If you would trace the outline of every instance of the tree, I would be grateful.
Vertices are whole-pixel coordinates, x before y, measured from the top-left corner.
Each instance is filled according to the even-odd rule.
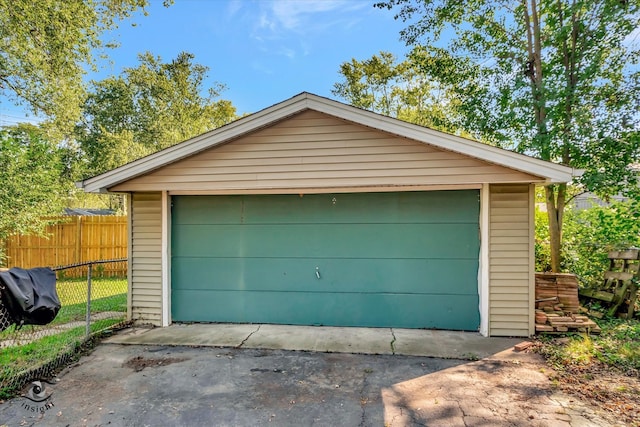
[[[0,130],[0,210],[0,243],[13,234],[31,234],[42,235],[45,226],[49,223],[44,217],[51,215],[60,215],[72,184],[65,179],[64,150],[45,140],[37,128],[23,125],[15,128]],[[0,244],[0,266],[3,260],[2,244]]]
[[[344,77],[342,81],[334,84],[332,93],[357,107],[374,111],[410,122],[454,133],[460,129],[455,124],[457,101],[449,95],[445,88],[433,85],[425,79],[423,75],[410,58],[398,64],[396,57],[391,53],[382,51],[368,59],[360,61],[355,59],[341,64],[339,73]]]
[[[128,17],[148,4],[148,0],[90,0],[84,1],[72,0],[0,0],[0,91],[15,101],[24,104],[34,113],[48,118],[58,134],[64,135],[71,130],[79,115],[84,95],[83,77],[88,68],[95,68],[94,53],[106,47],[114,47],[113,43],[104,43],[100,37],[105,31],[115,28],[118,21]]]
[[[461,103],[462,126],[483,141],[489,141],[545,160],[557,162],[586,171],[575,183],[585,189],[606,195],[637,186],[636,172],[630,166],[639,159],[640,143],[637,131],[640,126],[640,81],[638,45],[633,36],[640,23],[640,0],[483,0],[462,2],[451,0],[388,0],[375,6],[397,10],[396,17],[409,23],[401,35],[407,44],[415,46],[411,56],[428,79],[451,86]],[[563,214],[567,201],[567,186],[562,184],[544,187],[549,223],[552,271],[560,270]]]
[[[77,139],[81,150],[87,157],[87,175],[95,175],[228,123],[236,117],[235,109],[230,101],[217,99],[225,86],[217,84],[205,91],[204,84],[208,68],[193,62],[194,56],[188,53],[181,53],[171,62],[163,63],[160,57],[146,53],[139,56],[140,63],[137,67],[125,69],[121,75],[93,83],[91,91],[84,105],[81,122],[77,130]]]

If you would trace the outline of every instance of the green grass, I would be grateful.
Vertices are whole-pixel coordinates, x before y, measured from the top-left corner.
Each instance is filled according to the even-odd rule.
[[[62,306],[56,317],[50,324],[42,326],[24,326],[30,330],[37,329],[44,329],[48,327],[76,321],[83,321],[86,317],[87,279],[69,279],[62,281],[58,281],[56,288]],[[126,312],[127,306],[127,280],[120,278],[101,278],[92,280],[92,290],[91,313],[111,311],[116,312]],[[15,333],[15,325],[0,333],[0,339],[11,339]]]
[[[85,340],[86,331],[84,323],[80,326],[62,331],[54,335],[46,336],[23,345],[4,348],[0,351],[0,398],[10,396],[15,390],[15,385],[12,381],[18,374],[32,368],[44,365],[57,359],[61,356],[75,351]],[[40,326],[28,325],[23,327],[24,335],[13,326],[0,333],[0,340],[22,339],[27,334],[76,321],[84,321],[86,317],[87,284],[86,279],[65,279],[57,281],[56,287],[62,306],[54,321],[47,325]],[[120,278],[98,278],[92,280],[91,305],[91,313],[106,312],[119,312],[123,315],[113,318],[93,321],[90,327],[92,333],[105,329],[124,320],[127,307],[127,280]]]
[[[36,366],[51,359],[59,354],[69,346],[74,346],[80,343],[84,340],[86,331],[84,325],[67,330],[58,334],[47,336],[21,346],[10,347],[3,349],[0,353],[0,371],[3,375],[7,372],[19,372],[29,367]],[[118,318],[105,319],[91,324],[91,333],[96,332],[118,323],[124,319],[124,315]]]
[[[87,296],[87,282],[85,277],[81,279],[76,279],[58,280],[56,287],[58,295],[63,306],[68,305],[72,305],[86,302]],[[127,282],[126,278],[100,278],[92,280],[92,290],[91,294],[92,300],[107,297],[118,294],[127,293]]]
[[[10,379],[26,370],[36,368],[49,362],[69,352],[75,351],[85,340],[85,325],[53,335],[44,337],[24,345],[6,348],[0,351],[0,398],[10,397],[15,390],[15,386]],[[101,320],[91,324],[91,333],[97,332],[124,321],[124,312],[122,317]]]
[[[584,334],[570,336],[568,342],[551,339],[544,342],[541,352],[558,368],[568,366],[584,366],[596,361],[624,371],[633,370],[640,371],[640,321],[635,320],[607,319],[597,321],[603,332],[598,336],[591,336]]]
[[[53,326],[78,321],[84,321],[86,318],[86,303],[80,303],[62,307],[55,318],[49,325],[27,325],[22,328],[28,332],[45,329]],[[94,314],[100,312],[119,312],[126,313],[127,305],[127,293],[94,300],[91,304],[91,313]],[[16,333],[16,327],[12,326],[0,333],[0,340],[8,339],[12,339]]]
[[[127,294],[124,293],[94,300],[91,303],[91,313],[111,311],[120,312],[126,312],[127,298]],[[63,306],[54,320],[51,324],[54,325],[79,320],[84,320],[86,317],[86,303],[79,303],[73,305]]]
[[[625,370],[630,369],[640,370],[640,321],[633,320],[629,321],[618,319],[612,319],[601,322],[602,331],[601,335],[597,339],[596,357],[601,361],[609,365],[615,366]]]

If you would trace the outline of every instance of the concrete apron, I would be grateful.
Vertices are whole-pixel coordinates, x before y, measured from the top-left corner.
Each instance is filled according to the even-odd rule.
[[[517,338],[484,337],[477,333],[468,332],[410,329],[302,326],[259,324],[175,324],[162,328],[130,328],[107,339],[107,343],[139,345],[227,347],[240,348],[291,350],[321,352],[422,356],[439,358],[477,360],[501,354],[501,358],[510,358],[514,345],[524,340]]]

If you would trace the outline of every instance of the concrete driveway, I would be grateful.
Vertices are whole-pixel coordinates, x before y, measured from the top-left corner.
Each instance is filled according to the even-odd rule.
[[[296,328],[287,340],[284,328],[274,328],[279,334],[260,336],[258,330],[236,345],[218,346],[224,343],[221,337],[213,340],[212,335],[242,336],[229,325],[209,329],[201,324],[170,329],[132,330],[108,340],[61,374],[55,385],[43,383],[45,400],[38,404],[22,396],[0,405],[0,425],[141,426],[404,426],[413,425],[446,426],[604,426],[612,425],[596,410],[555,391],[540,360],[535,355],[513,352],[511,341],[483,341],[486,349],[494,345],[498,351],[475,361],[395,354],[388,349],[385,354],[366,354],[276,349],[277,342],[300,343],[306,336],[308,350],[316,350],[333,342],[358,342],[358,331],[365,342],[376,339],[365,335],[374,331],[349,328],[349,336],[340,328]],[[433,349],[447,347],[446,342],[453,343],[457,333],[431,333]],[[189,346],[170,346],[158,344],[172,334],[185,340],[190,336]],[[479,358],[478,347],[462,346],[457,350]],[[388,339],[389,329],[379,331],[379,342]],[[394,329],[395,344],[403,333]],[[477,334],[468,334],[469,340],[474,341]]]
[[[511,348],[523,339],[486,337],[476,333],[453,331],[415,329],[302,326],[259,324],[174,324],[165,328],[132,328],[106,341],[112,343],[142,345],[176,345],[268,349],[369,354],[389,354],[434,357],[453,359],[480,359]]]

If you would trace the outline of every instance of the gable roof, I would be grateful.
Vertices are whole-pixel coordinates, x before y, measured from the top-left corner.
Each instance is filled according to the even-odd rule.
[[[399,120],[368,111],[312,94],[304,92],[280,103],[183,142],[104,173],[77,183],[78,187],[88,192],[104,192],[116,185],[158,169],[272,124],[306,110],[313,110],[333,116],[375,129],[450,151],[544,178],[547,183],[560,183],[570,181],[573,176],[578,176],[580,171],[561,165],[545,161],[478,142]]]

